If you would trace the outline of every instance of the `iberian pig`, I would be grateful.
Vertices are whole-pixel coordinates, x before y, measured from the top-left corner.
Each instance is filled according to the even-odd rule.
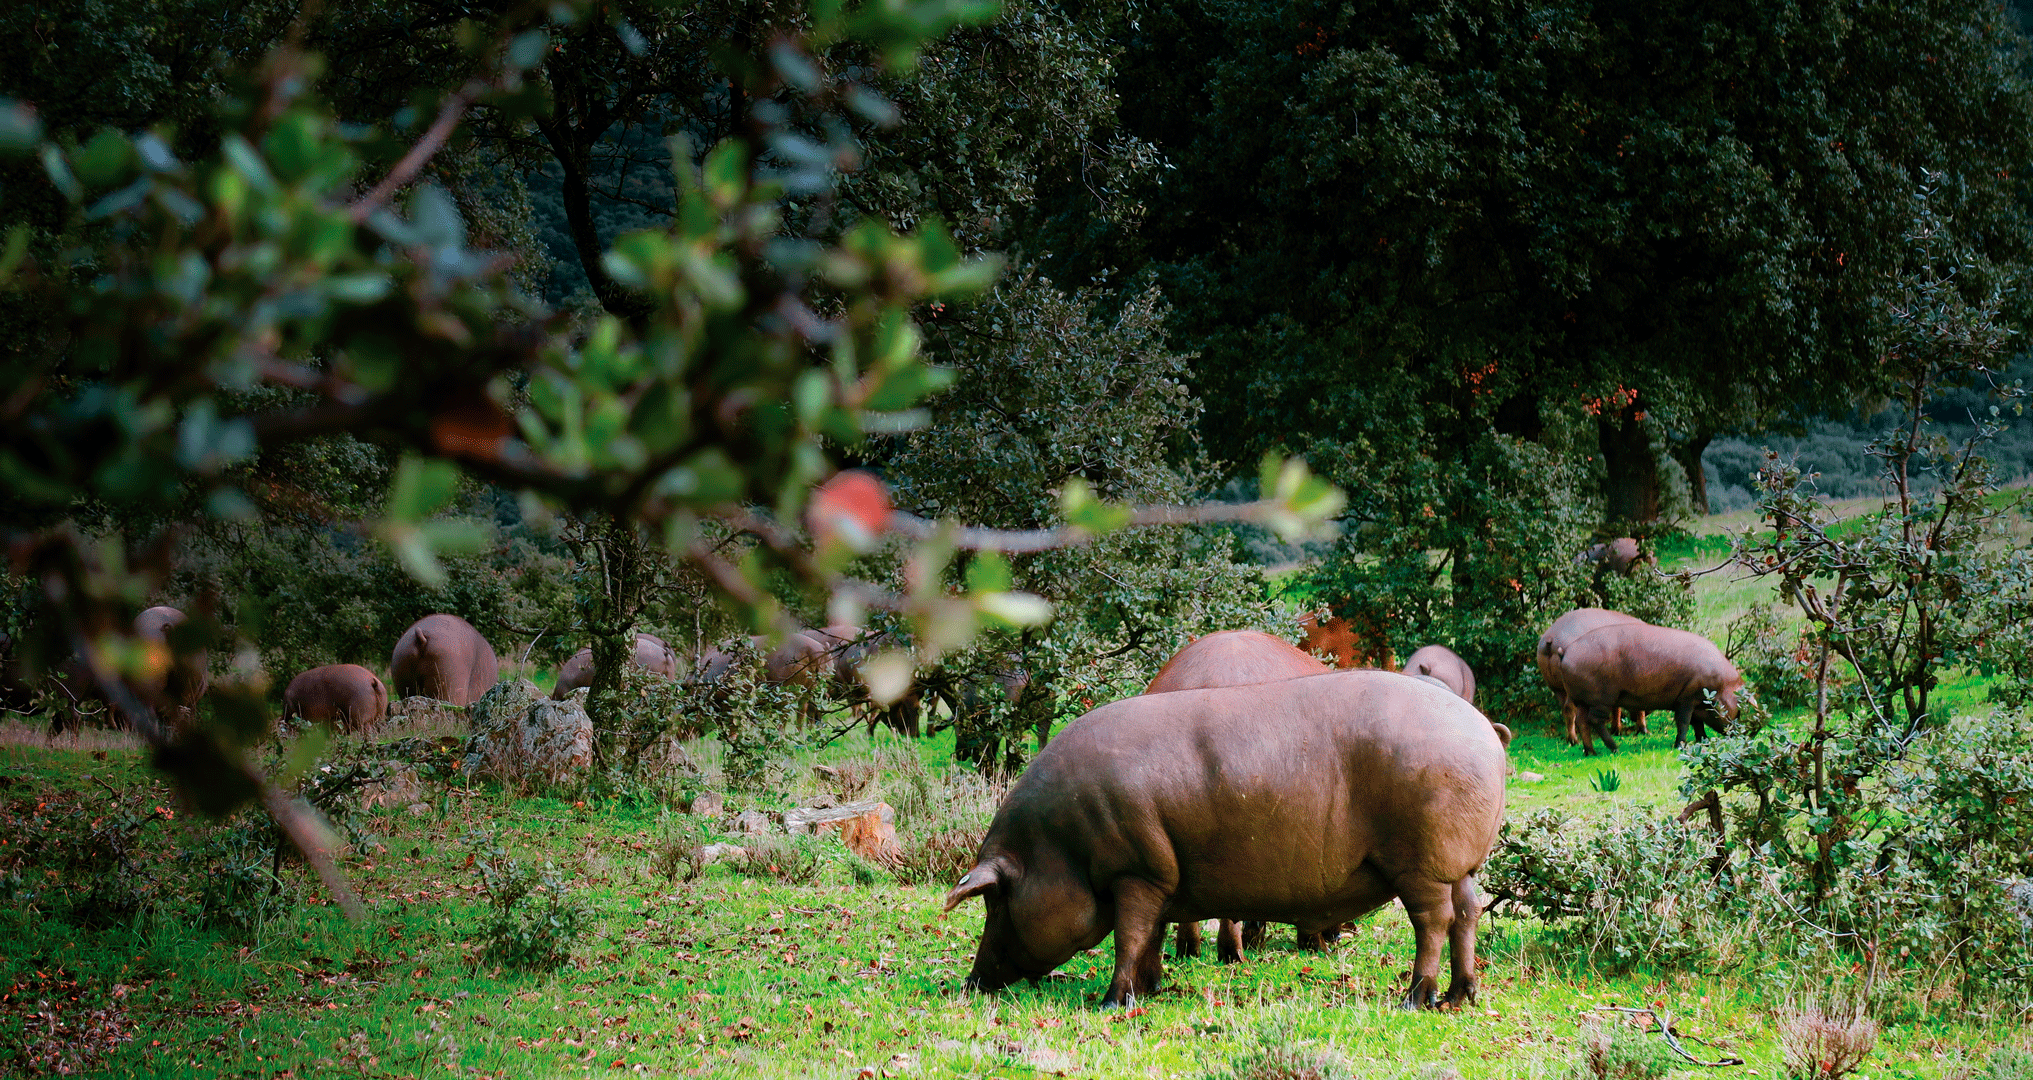
[[[1476,685],[1474,673],[1465,660],[1448,647],[1436,644],[1422,647],[1412,654],[1401,669],[1402,674],[1427,676],[1437,680],[1470,704],[1474,704]]]
[[[1591,733],[1600,737],[1610,752],[1618,749],[1607,728],[1612,710],[1619,707],[1633,710],[1672,709],[1676,715],[1676,747],[1686,744],[1690,721],[1697,740],[1704,738],[1708,725],[1720,732],[1737,715],[1737,695],[1744,682],[1736,668],[1712,642],[1698,634],[1641,623],[1617,623],[1595,629],[1576,638],[1558,653],[1558,677],[1577,711],[1588,717],[1581,733],[1585,755],[1595,754]]]
[[[1570,746],[1580,742],[1578,713],[1560,680],[1558,654],[1570,643],[1582,635],[1600,627],[1620,623],[1643,623],[1634,617],[1607,609],[1587,607],[1572,610],[1554,621],[1539,639],[1535,658],[1542,678],[1559,701],[1563,717],[1565,738]],[[1648,733],[1641,712],[1636,718],[1639,732]],[[1621,718],[1621,710],[1614,710],[1613,721]]]
[[[947,895],[947,911],[973,895],[985,898],[986,920],[967,986],[993,992],[1023,977],[1035,981],[1115,932],[1115,967],[1103,1006],[1128,1006],[1158,986],[1164,924],[1228,915],[1322,931],[1400,898],[1414,926],[1416,957],[1406,1007],[1434,1006],[1442,943],[1451,944],[1450,1004],[1472,1000],[1475,990],[1474,941],[1481,908],[1472,880],[1495,842],[1504,804],[1505,753],[1489,723],[1473,707],[1441,688],[1391,672],[1356,669],[1253,685],[1137,696],[1103,706],[1074,721],[1042,751],[1000,804],[973,866]]]
[[[286,688],[283,699],[283,718],[300,718],[311,723],[327,723],[345,732],[373,730],[387,715],[388,693],[382,681],[366,668],[351,664],[332,664],[309,669],[295,676]]]
[[[427,615],[410,626],[398,641],[392,653],[389,681],[398,699],[421,695],[460,705],[472,704],[493,687],[498,678],[498,660],[490,644],[472,625],[456,615],[439,613]]]
[[[1145,694],[1256,684],[1331,671],[1327,664],[1278,637],[1257,631],[1234,630],[1211,633],[1189,642],[1170,658],[1146,689]],[[1222,963],[1241,962],[1244,944],[1243,930],[1235,919],[1221,918],[1217,931],[1217,954]],[[1198,922],[1181,922],[1177,929],[1176,952],[1180,957],[1198,956],[1202,945]],[[1316,950],[1324,944],[1319,936],[1300,932],[1300,946]],[[1261,928],[1252,927],[1253,948],[1261,944],[1263,936]]]

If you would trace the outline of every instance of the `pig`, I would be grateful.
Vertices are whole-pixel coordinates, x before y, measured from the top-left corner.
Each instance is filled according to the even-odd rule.
[[[203,649],[178,652],[170,640],[174,629],[186,622],[187,616],[175,607],[155,606],[144,610],[134,619],[133,628],[137,637],[167,650],[166,665],[161,674],[149,677],[137,684],[136,688],[143,700],[165,720],[173,724],[188,724],[194,720],[196,706],[208,688],[208,655]]]
[[[1189,642],[1171,657],[1147,687],[1144,694],[1256,684],[1329,672],[1329,665],[1278,637],[1257,631],[1234,630],[1211,633]],[[1220,918],[1217,937],[1217,957],[1224,963],[1241,962],[1245,942],[1243,930],[1234,919]],[[1199,956],[1201,945],[1198,922],[1183,922],[1178,925],[1175,950],[1180,957]],[[1326,943],[1319,936],[1299,932],[1300,946],[1317,950]],[[1251,948],[1262,945],[1262,928],[1251,926],[1249,935]]]
[[[284,719],[296,718],[315,723],[328,723],[345,732],[373,730],[387,716],[388,692],[381,680],[365,667],[352,664],[332,664],[305,670],[292,679],[284,693],[282,714]]]
[[[1421,647],[1410,656],[1401,670],[1404,674],[1430,677],[1438,681],[1470,704],[1474,704],[1476,689],[1475,675],[1465,660],[1446,646],[1436,644]]]
[[[1605,625],[1578,637],[1557,653],[1557,676],[1576,709],[1588,718],[1581,735],[1585,756],[1595,754],[1591,733],[1598,735],[1612,753],[1618,748],[1607,729],[1611,711],[1618,707],[1637,709],[1674,709],[1676,721],[1675,748],[1685,745],[1691,722],[1696,740],[1702,739],[1711,724],[1719,733],[1737,714],[1737,696],[1744,682],[1736,668],[1710,640],[1695,633],[1635,622]]]
[[[495,652],[475,627],[456,615],[435,613],[418,620],[407,629],[393,649],[390,666],[390,682],[398,698],[421,695],[463,706],[479,699],[498,680],[499,668]]]
[[[1481,905],[1472,881],[1494,845],[1504,806],[1505,751],[1481,713],[1444,689],[1390,671],[1348,670],[1252,685],[1140,695],[1105,705],[1073,722],[1041,752],[999,805],[974,864],[946,896],[945,910],[982,895],[987,916],[966,987],[993,992],[1023,977],[1034,982],[1113,932],[1116,964],[1102,1006],[1129,1007],[1158,988],[1164,924],[1227,915],[1325,930],[1399,898],[1413,922],[1416,956],[1404,1007],[1434,1007],[1442,945],[1450,942],[1452,980],[1444,1000],[1457,1007],[1476,996],[1474,942]]]
[[[634,664],[655,673],[673,677],[677,676],[678,662],[677,656],[662,639],[652,634],[638,632],[635,641]],[[590,647],[576,653],[561,667],[555,688],[550,696],[553,700],[562,700],[574,690],[591,684],[593,677],[593,659]]]
[[[1568,696],[1560,679],[1557,654],[1578,637],[1600,627],[1620,623],[1643,623],[1634,617],[1603,608],[1586,607],[1572,610],[1554,621],[1539,639],[1535,658],[1542,678],[1559,701],[1563,716],[1565,738],[1570,746],[1579,743],[1579,713]],[[1639,713],[1636,718],[1638,730],[1648,734],[1643,714]],[[1613,710],[1612,722],[1620,721],[1622,709]]]
[[[1598,581],[1606,573],[1629,577],[1637,566],[1657,564],[1656,557],[1644,551],[1636,538],[1622,537],[1593,545],[1575,557],[1576,564],[1594,564],[1597,568]]]

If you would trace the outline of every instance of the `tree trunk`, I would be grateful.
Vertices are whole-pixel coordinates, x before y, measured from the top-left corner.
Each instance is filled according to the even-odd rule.
[[[1702,459],[1703,453],[1712,440],[1714,433],[1702,430],[1690,439],[1674,448],[1673,455],[1686,473],[1694,512],[1706,516],[1710,510]]]
[[[1641,419],[1644,411],[1641,403],[1633,402],[1614,417],[1606,415],[1598,416],[1598,438],[1607,473],[1604,486],[1606,523],[1616,532],[1628,525],[1649,523],[1658,520],[1660,509],[1660,482],[1657,469],[1657,457],[1651,438]]]

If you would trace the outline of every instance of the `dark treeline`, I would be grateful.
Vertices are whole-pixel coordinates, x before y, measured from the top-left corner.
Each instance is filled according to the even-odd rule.
[[[600,314],[641,322],[652,308],[602,257],[619,235],[676,221],[671,148],[696,163],[717,139],[773,125],[764,165],[785,187],[778,209],[799,235],[824,240],[872,218],[902,230],[941,220],[963,253],[1006,252],[1011,267],[987,294],[918,310],[929,357],[961,374],[921,431],[839,448],[889,481],[904,509],[1016,528],[1050,523],[1058,486],[1079,477],[1107,498],[1150,501],[1248,489],[1261,453],[1297,453],[1351,496],[1340,539],[1315,571],[1314,592],[1406,651],[1427,639],[1451,641],[1503,691],[1527,628],[1578,596],[1571,556],[1593,536],[1657,533],[1679,513],[1742,503],[1741,459],[1768,431],[1828,439],[1826,423],[1884,398],[1882,364],[1923,186],[1959,253],[1958,290],[2023,323],[2032,228],[2033,107],[2018,16],[1984,0],[1891,4],[1464,4],[1441,0],[1234,2],[1166,7],[1011,0],[996,20],[933,41],[911,71],[880,69],[867,45],[841,39],[816,54],[827,71],[865,71],[890,105],[823,115],[744,90],[779,36],[811,25],[805,8],[764,0],[677,6],[623,1],[551,34],[516,107],[483,103],[424,176],[452,197],[474,245],[515,253],[521,285],[590,328]],[[82,144],[102,128],[164,130],[192,157],[220,139],[219,107],[298,17],[294,4],[174,0],[110,7],[73,0],[0,12],[13,61],[0,66],[0,94],[33,103],[52,136]],[[1107,657],[1151,661],[1182,633],[1259,616],[1261,582],[1227,532],[1174,532],[1013,561],[1015,583],[1061,603],[1058,626],[997,641],[1069,681]],[[381,0],[320,8],[303,29],[338,117],[382,136],[388,160],[425,127],[462,63],[469,21],[503,16],[510,4]],[[250,537],[215,528],[203,564],[226,593],[289,559],[249,545],[298,545],[375,511],[393,450],[346,436],[252,461],[249,494],[277,528]],[[485,601],[545,654],[567,648],[577,607],[561,592],[543,602]],[[6,165],[6,214],[60,243],[61,202],[26,161]],[[504,525],[482,578],[505,590],[532,558],[576,565],[558,541]],[[62,348],[51,312],[11,303],[0,316],[11,350]],[[146,530],[203,514],[195,502],[137,514],[85,506],[100,527]],[[792,590],[785,597],[815,622],[823,605]],[[299,642],[293,663],[341,649]],[[1105,572],[1133,549],[1137,574]],[[337,567],[326,580],[386,580]],[[475,486],[468,503],[505,498]]]

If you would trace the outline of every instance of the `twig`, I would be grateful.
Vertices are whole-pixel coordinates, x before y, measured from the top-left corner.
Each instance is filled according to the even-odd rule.
[[[389,172],[376,187],[349,207],[349,219],[357,224],[364,221],[384,205],[398,191],[412,181],[421,169],[444,145],[471,105],[488,86],[473,81],[446,99],[431,126]]]
[[[1712,1062],[1698,1059],[1679,1044],[1679,1034],[1671,1028],[1669,1020],[1650,1008],[1635,1008],[1615,1006],[1597,1006],[1595,1011],[1611,1011],[1629,1015],[1643,1015],[1651,1018],[1671,1049],[1689,1062],[1702,1067],[1715,1067],[1738,1066],[1745,1064],[1742,1058],[1724,1057]]]

